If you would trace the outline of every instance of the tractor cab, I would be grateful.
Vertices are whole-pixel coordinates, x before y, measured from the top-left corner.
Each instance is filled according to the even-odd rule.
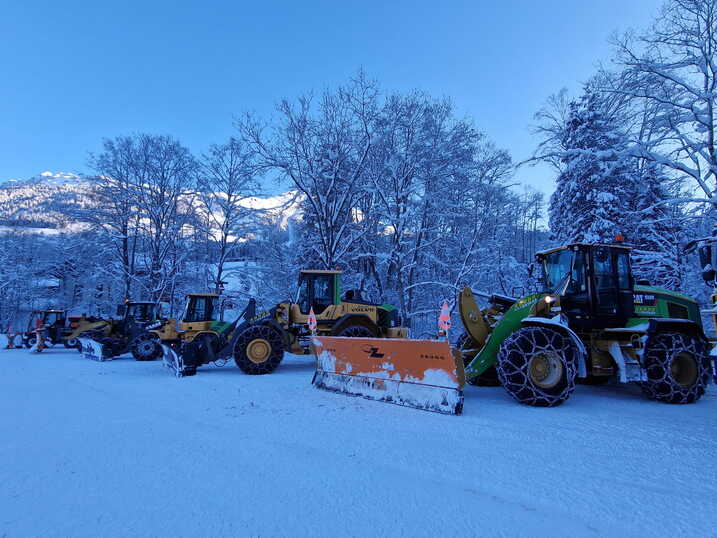
[[[64,327],[66,323],[67,311],[63,310],[48,310],[43,312],[43,325],[46,327]]]
[[[42,321],[42,326],[47,329],[52,328],[64,327],[67,319],[67,311],[63,310],[46,310],[42,311],[33,311],[28,321],[28,325],[27,332],[33,331],[37,327],[38,321]]]
[[[158,319],[160,316],[158,305],[154,303],[142,301],[138,302],[128,301],[123,304],[119,305],[117,309],[117,315],[121,317],[125,320],[131,319],[139,323],[147,323]]]
[[[561,312],[566,315],[571,325],[579,329],[593,329],[620,326],[634,315],[634,283],[631,270],[629,247],[618,245],[577,243],[537,254],[536,256],[543,269],[543,283],[546,291],[559,297]]]
[[[330,306],[341,304],[341,271],[333,270],[300,270],[296,301],[302,314],[308,315],[312,307],[315,314],[319,315]]]
[[[211,323],[217,320],[218,313],[218,294],[198,293],[196,294],[187,294],[186,303],[183,314],[181,318],[181,324]]]

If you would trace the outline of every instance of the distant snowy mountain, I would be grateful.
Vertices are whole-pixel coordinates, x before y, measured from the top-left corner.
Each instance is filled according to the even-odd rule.
[[[12,179],[0,184],[0,226],[11,227],[36,228],[58,230],[69,227],[74,223],[73,208],[91,203],[88,196],[90,185],[86,177],[70,173],[53,173],[48,171],[27,179]]]
[[[73,173],[44,171],[40,174],[27,179],[10,179],[0,183],[0,188],[14,187],[18,186],[42,184],[49,186],[59,186],[84,182],[86,180],[83,176]]]
[[[91,185],[89,177],[71,173],[45,171],[38,175],[25,179],[11,179],[0,183],[0,231],[20,231],[45,234],[72,233],[84,230],[86,226],[74,217],[78,208],[91,208],[95,202],[90,196]],[[262,211],[268,220],[284,229],[288,227],[291,220],[300,217],[300,202],[294,190],[274,196],[266,197],[252,197],[245,200],[244,206]]]

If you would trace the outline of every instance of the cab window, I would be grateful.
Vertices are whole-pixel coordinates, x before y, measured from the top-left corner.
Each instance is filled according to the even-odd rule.
[[[573,252],[569,250],[560,250],[546,255],[543,261],[543,266],[544,282],[547,290],[556,291],[560,284],[570,275],[572,268],[572,264]]]
[[[617,255],[618,286],[622,290],[627,290],[631,289],[630,274],[631,276],[629,254],[626,252],[619,252]]]
[[[571,295],[579,295],[587,293],[586,263],[585,261],[586,257],[584,252],[579,251],[574,253],[573,264],[572,264],[570,281],[566,290],[566,294]]]
[[[135,304],[129,306],[128,317],[132,317],[137,320],[149,320],[149,315],[150,305],[144,304]]]
[[[598,291],[605,290],[614,290],[617,288],[615,263],[613,257],[609,248],[596,248],[594,252],[594,266],[595,284]]]
[[[184,322],[192,322],[209,321],[213,319],[213,314],[215,302],[215,298],[202,296],[200,297],[192,297],[187,306],[187,310],[184,317]]]
[[[299,287],[297,291],[296,302],[299,306],[301,312],[305,314],[309,312],[310,307],[309,284],[309,279],[301,275],[299,283]]]
[[[332,287],[333,275],[317,275],[314,281],[314,309],[317,314],[324,311],[329,306],[333,304],[333,291]]]
[[[44,325],[47,326],[53,326],[60,323],[64,319],[61,313],[54,312],[50,312],[45,314]]]

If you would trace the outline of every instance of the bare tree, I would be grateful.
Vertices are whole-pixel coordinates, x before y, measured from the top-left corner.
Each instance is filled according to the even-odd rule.
[[[200,214],[211,243],[215,246],[215,254],[211,257],[217,261],[211,276],[218,294],[225,275],[225,264],[233,256],[244,237],[256,224],[250,198],[259,194],[259,185],[255,175],[256,171],[250,154],[238,139],[231,137],[227,143],[219,145],[212,145],[199,161],[198,178]]]
[[[691,179],[704,196],[703,200],[717,205],[717,154],[715,150],[715,108],[717,96],[717,2],[713,0],[669,0],[665,5],[660,16],[648,31],[638,36],[630,33],[614,39],[619,63],[625,68],[619,83],[607,89],[635,100],[643,100],[650,113],[650,136],[642,136],[635,147],[635,155],[665,166]]]
[[[97,229],[102,231],[112,246],[112,250],[121,267],[125,297],[132,297],[132,284],[135,273],[138,233],[138,219],[137,206],[135,198],[136,177],[134,173],[135,148],[135,139],[131,137],[117,137],[103,140],[103,152],[90,156],[90,165],[97,175],[92,180],[93,189],[92,193],[96,202],[90,207],[78,209],[79,219],[89,222]]]
[[[257,162],[263,169],[276,171],[295,186],[303,196],[305,211],[305,222],[312,226],[312,247],[321,265],[327,268],[335,266],[354,246],[360,237],[357,231],[355,206],[363,188],[365,170],[373,140],[373,123],[376,113],[378,91],[376,85],[361,73],[346,86],[339,88],[336,92],[324,91],[315,107],[311,96],[301,97],[295,105],[284,100],[279,106],[280,124],[271,138],[267,137],[261,124],[249,117],[237,123],[240,132],[257,156]]]
[[[148,276],[146,283],[149,292],[154,299],[158,299],[172,289],[172,282],[177,273],[177,258],[171,264],[174,269],[164,265],[171,253],[178,254],[177,245],[185,232],[184,227],[192,213],[193,199],[191,193],[192,182],[197,164],[189,151],[172,137],[142,134],[135,137],[131,168],[136,179],[133,187],[135,200],[140,217],[139,225],[144,243],[145,266]]]

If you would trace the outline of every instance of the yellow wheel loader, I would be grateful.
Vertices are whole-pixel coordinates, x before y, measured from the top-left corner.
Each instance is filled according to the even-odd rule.
[[[163,356],[162,345],[178,349],[183,342],[191,342],[196,338],[205,339],[203,338],[218,339],[231,324],[218,320],[219,314],[219,295],[210,293],[189,293],[185,298],[185,305],[180,318],[162,319],[147,326],[145,331],[136,338],[133,347],[133,352],[145,360],[152,360]]]
[[[310,311],[314,312],[317,324],[316,334],[346,337],[403,338],[407,337],[407,329],[400,327],[396,309],[390,305],[373,303],[363,300],[359,292],[355,290],[342,291],[341,280],[342,272],[337,270],[302,270],[299,275],[298,290],[294,301],[285,301],[259,314],[253,313],[253,304],[225,331],[222,339],[184,339],[177,358],[167,362],[173,363],[175,372],[180,376],[193,375],[197,367],[207,363],[232,358],[243,372],[254,375],[272,373],[281,362],[285,352],[297,354],[311,354],[311,333],[308,327]]]
[[[351,349],[343,339],[317,337],[317,379],[331,378],[331,389],[423,408],[447,411],[429,400],[449,386],[462,390],[454,383],[464,375],[468,381],[477,379],[493,367],[499,382],[512,398],[525,405],[551,407],[564,403],[572,394],[578,378],[592,384],[612,379],[620,383],[636,383],[648,398],[666,403],[683,404],[699,401],[710,379],[709,343],[703,331],[698,303],[687,296],[643,283],[636,284],[631,271],[629,247],[619,244],[576,243],[536,254],[536,259],[542,270],[542,291],[517,299],[493,295],[488,308],[480,309],[471,290],[465,287],[458,295],[460,315],[468,335],[461,340],[460,359],[453,368],[448,360],[440,360],[433,354],[408,352],[408,345],[385,354],[378,339],[363,339],[362,351]],[[395,399],[398,389],[412,384],[437,388],[402,401]],[[430,398],[421,405],[414,405],[418,396]],[[460,412],[460,405],[455,404],[452,412]],[[363,393],[362,386],[372,389]],[[386,378],[396,382],[382,383]]]
[[[80,349],[87,358],[100,361],[107,360],[130,351],[136,360],[151,360],[146,357],[136,354],[137,338],[144,333],[145,327],[157,320],[161,315],[157,304],[147,301],[126,301],[117,307],[117,315],[119,319],[95,320],[83,317],[78,320],[77,326],[69,338],[75,338],[79,343]]]

